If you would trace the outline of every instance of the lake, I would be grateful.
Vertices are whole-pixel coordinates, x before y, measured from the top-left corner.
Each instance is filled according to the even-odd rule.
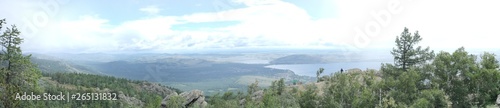
[[[319,64],[286,64],[272,65],[264,66],[268,68],[290,70],[294,72],[295,74],[300,75],[315,77],[316,77],[316,72],[319,68],[323,68],[325,69],[321,76],[324,75],[329,75],[334,72],[339,72],[341,68],[345,70],[354,68],[358,68],[364,70],[368,68],[369,69],[380,69],[381,63],[388,63],[386,62],[345,62],[341,63],[337,63]]]

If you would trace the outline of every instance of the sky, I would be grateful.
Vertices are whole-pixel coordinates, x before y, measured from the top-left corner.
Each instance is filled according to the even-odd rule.
[[[167,53],[173,51],[223,49],[267,48],[272,49],[294,48],[317,49],[333,49],[364,50],[377,49],[390,51],[395,46],[394,39],[407,27],[412,33],[417,31],[423,39],[418,45],[429,46],[434,50],[455,49],[462,47],[476,49],[500,49],[496,44],[500,36],[498,32],[500,28],[500,0],[486,0],[478,2],[473,2],[454,0],[313,0],[78,0],[0,0],[0,18],[6,18],[8,25],[14,24],[21,30],[24,41],[22,45],[22,51],[47,53],[56,52],[90,53],[111,52],[154,52]]]

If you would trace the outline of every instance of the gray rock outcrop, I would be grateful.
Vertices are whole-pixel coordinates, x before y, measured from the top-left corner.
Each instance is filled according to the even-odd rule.
[[[163,105],[161,106],[166,106],[167,102],[172,98],[170,97],[177,96],[179,95],[175,92],[171,93],[173,94],[168,95],[163,99],[161,104]]]
[[[134,97],[130,97],[125,95],[122,91],[119,91],[118,94],[118,98],[120,101],[124,101],[124,103],[129,104],[124,106],[132,106],[143,107],[144,103],[140,100]]]
[[[185,92],[184,92],[180,94],[175,93],[175,92],[167,96],[163,99],[162,104],[161,106],[165,107],[170,99],[171,97],[175,96],[179,96],[186,100],[182,104],[183,107],[187,107],[200,106],[198,107],[203,108],[207,106],[208,104],[205,100],[205,98],[203,92],[204,91],[198,90],[191,90],[193,91]]]
[[[498,107],[500,107],[500,93],[497,97],[496,102],[495,102]]]
[[[164,96],[164,95],[168,95],[176,92],[172,90],[162,86],[160,84],[147,82],[144,82],[140,84],[141,88],[142,88],[147,91],[150,91],[154,93],[160,94]]]
[[[253,93],[252,93],[251,97],[252,101],[261,101],[264,95],[264,91],[262,90],[260,90],[255,92]],[[243,100],[240,100],[239,104],[241,105],[245,104],[246,100],[245,99],[241,99]]]

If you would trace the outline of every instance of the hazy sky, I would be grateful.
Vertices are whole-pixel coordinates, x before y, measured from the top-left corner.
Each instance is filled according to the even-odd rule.
[[[408,27],[411,32],[418,30],[423,39],[420,45],[427,46],[437,50],[449,48],[454,49],[463,46],[467,48],[482,48],[487,49],[500,48],[497,44],[500,36],[500,2],[495,0],[476,2],[468,2],[455,0],[311,0],[166,0],[24,0],[0,0],[0,18],[7,18],[8,24],[16,24],[22,31],[25,41],[23,45],[24,51],[45,52],[127,52],[136,51],[159,52],[168,52],[172,50],[223,49],[254,48],[345,48],[357,50],[380,48],[390,50],[394,45],[394,39],[402,32],[404,27]]]

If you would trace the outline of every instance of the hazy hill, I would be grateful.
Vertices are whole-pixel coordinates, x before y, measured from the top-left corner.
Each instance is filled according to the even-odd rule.
[[[84,65],[73,63],[69,62],[54,58],[47,57],[33,56],[31,58],[31,62],[37,65],[42,72],[49,73],[60,72],[79,73],[84,73],[101,74],[103,74],[96,70],[91,67]]]
[[[322,57],[313,55],[295,54],[294,55],[290,55],[275,59],[270,62],[272,64],[311,64],[316,63],[314,64],[321,63],[328,63],[328,61],[324,60]]]
[[[33,63],[38,64],[39,68],[45,73],[63,72],[76,73],[89,73],[93,74],[106,75],[135,80],[143,80],[160,83],[166,85],[172,86],[187,91],[197,89],[205,91],[208,96],[219,91],[234,90],[245,90],[249,83],[258,80],[263,81],[263,85],[270,85],[271,81],[280,78],[294,79],[306,81],[311,81],[313,78],[297,76],[292,72],[286,70],[274,69],[264,67],[269,64],[251,64],[215,61],[210,61],[204,58],[209,58],[213,56],[231,57],[236,55],[163,55],[157,54],[159,55],[143,56],[135,56],[130,58],[106,62],[98,61],[88,61],[70,60],[55,58],[57,57],[34,55],[32,58]],[[83,56],[80,60],[92,60]],[[94,55],[90,58],[101,58],[101,57]],[[102,55],[106,57],[110,55]]]

